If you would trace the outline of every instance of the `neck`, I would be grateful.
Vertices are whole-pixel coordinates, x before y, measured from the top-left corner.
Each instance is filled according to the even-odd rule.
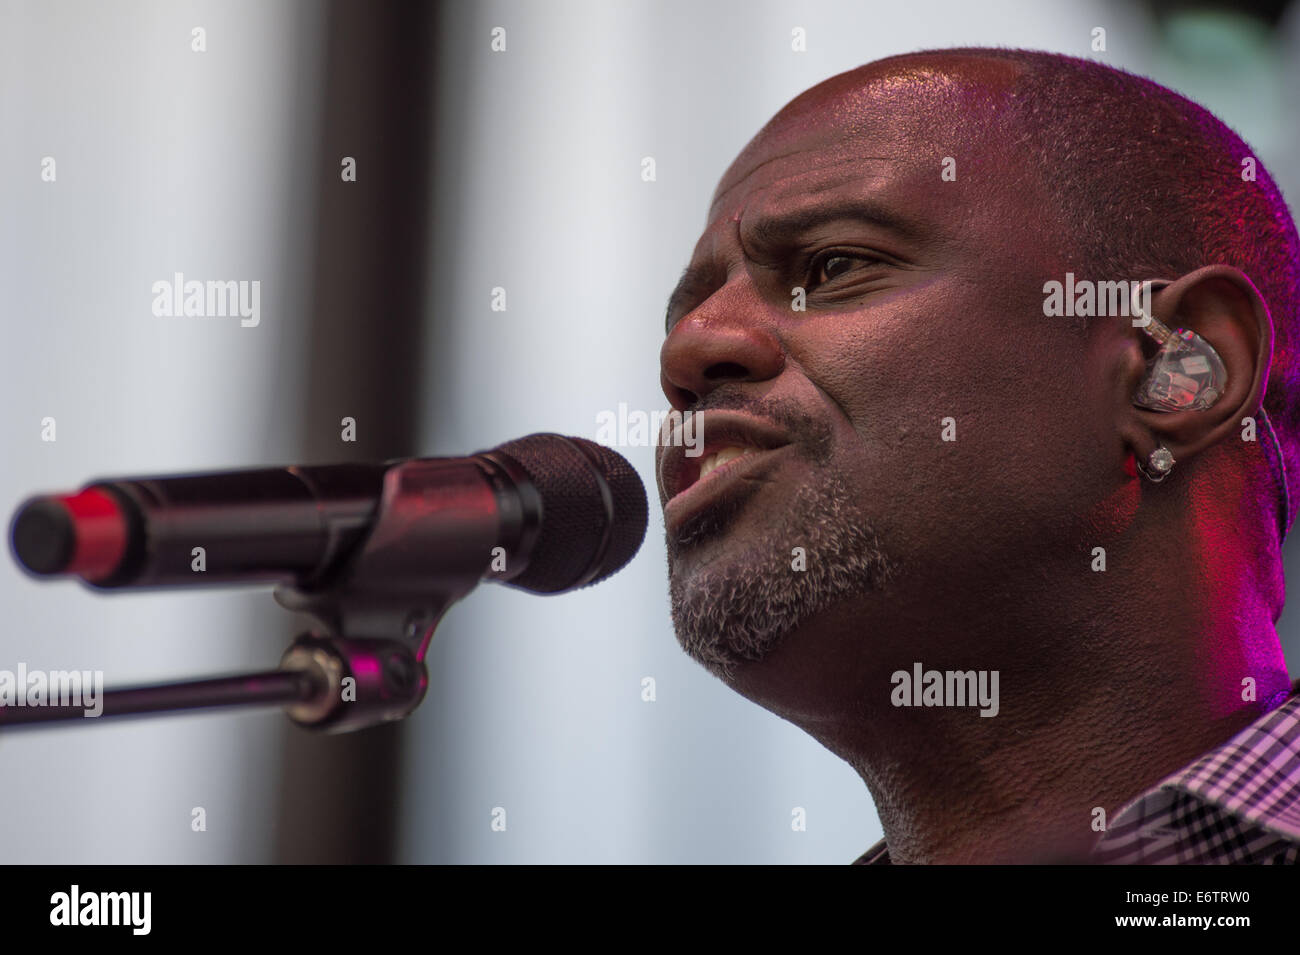
[[[869,639],[873,653],[863,654],[863,619],[876,623],[875,608],[843,607],[831,612],[813,637],[801,633],[736,682],[736,689],[802,728],[855,767],[873,795],[894,863],[989,863],[1081,861],[1100,836],[1098,809],[1111,821],[1125,803],[1238,732],[1285,696],[1289,683],[1268,606],[1260,597],[1259,581],[1242,576],[1239,563],[1219,555],[1179,562],[1177,547],[1170,554],[1145,554],[1141,567],[1161,567],[1159,587],[1128,572],[1093,573],[1069,602],[1054,590],[1047,605],[1039,577],[1036,598],[985,587],[988,597],[939,600],[931,583],[910,622],[898,618],[866,635],[903,634],[886,648]],[[998,671],[998,713],[981,717],[980,706],[896,705],[908,699],[894,673],[905,672],[909,683],[917,661],[927,670]],[[789,705],[796,677],[806,689],[812,676],[820,689],[816,700]],[[937,615],[956,605],[963,609],[959,623]]]

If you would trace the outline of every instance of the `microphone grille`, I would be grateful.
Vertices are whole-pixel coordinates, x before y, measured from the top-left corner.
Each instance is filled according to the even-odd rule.
[[[495,450],[515,460],[530,477],[542,501],[542,522],[526,569],[507,583],[537,593],[556,593],[601,581],[626,565],[639,550],[647,529],[648,505],[644,486],[630,463],[615,451],[586,439],[552,434],[535,434],[504,444]]]

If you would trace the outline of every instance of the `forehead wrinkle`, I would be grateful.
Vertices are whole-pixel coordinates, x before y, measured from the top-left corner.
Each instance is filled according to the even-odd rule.
[[[713,211],[722,201],[725,196],[748,181],[753,174],[764,167],[780,160],[798,155],[807,150],[799,148],[774,156],[764,160],[751,167],[735,182],[723,189],[721,182],[718,187],[720,191],[716,192],[711,203],[711,218],[717,218]],[[722,182],[726,181],[726,176]]]
[[[832,178],[828,181],[818,182],[816,177],[827,175],[838,166],[867,162],[898,162],[902,157],[886,156],[848,155],[819,165],[812,169],[793,174],[760,189],[760,193],[772,189],[780,189],[784,186],[791,186],[776,196],[778,200],[786,199],[793,195],[815,195],[837,189],[858,177],[846,174],[843,178]],[[780,159],[793,157],[809,151],[803,148],[766,160],[747,171],[744,177],[727,188],[725,192],[715,197],[711,205],[710,218],[715,221],[721,217],[718,207],[727,195],[744,185],[758,169]],[[813,180],[811,189],[798,188],[800,178]],[[747,208],[741,210],[742,216]]]
[[[804,234],[836,222],[861,222],[889,231],[908,244],[929,244],[949,230],[934,219],[935,210],[913,200],[925,191],[925,180],[917,181],[915,164],[892,163],[883,167],[844,169],[845,164],[856,160],[844,159],[807,173],[797,174],[758,191],[754,200],[745,204],[740,215],[740,236],[751,237],[756,249],[776,250]],[[862,157],[889,163],[896,157]],[[950,217],[957,208],[938,210]]]

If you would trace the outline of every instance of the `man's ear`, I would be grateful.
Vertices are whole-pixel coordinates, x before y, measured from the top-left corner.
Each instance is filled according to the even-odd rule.
[[[1229,265],[1206,266],[1184,275],[1151,295],[1151,314],[1170,329],[1187,328],[1211,345],[1221,358],[1226,371],[1226,386],[1212,406],[1204,410],[1167,412],[1155,411],[1133,405],[1121,433],[1139,462],[1145,462],[1159,445],[1165,445],[1176,462],[1184,462],[1231,434],[1240,433],[1242,418],[1256,416],[1266,389],[1274,336],[1271,316],[1259,291],[1245,274]],[[1141,356],[1127,363],[1127,394],[1134,394],[1146,375],[1146,363],[1159,348],[1142,327],[1131,327],[1132,346]]]

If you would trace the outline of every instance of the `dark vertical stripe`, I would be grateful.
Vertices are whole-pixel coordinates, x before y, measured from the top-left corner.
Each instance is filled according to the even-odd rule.
[[[439,3],[331,1],[328,11],[321,144],[315,157],[320,180],[311,313],[309,317],[307,376],[301,414],[305,439],[300,459],[309,462],[377,460],[415,454],[426,269],[427,203],[432,175],[430,115]],[[282,751],[275,859],[291,863],[381,863],[394,859],[399,806],[400,723],[339,736],[320,736],[288,724]],[[340,420],[347,415],[357,420],[357,442],[342,444]],[[357,182],[341,182],[341,159],[348,155],[357,158]]]

